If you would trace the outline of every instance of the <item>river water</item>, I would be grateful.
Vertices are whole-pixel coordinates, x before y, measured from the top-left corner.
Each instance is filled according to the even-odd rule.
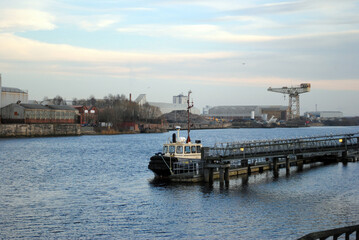
[[[0,139],[0,239],[6,238],[113,239],[295,239],[310,232],[351,225],[359,224],[359,163],[349,163],[345,167],[341,163],[323,166],[319,165],[306,166],[302,172],[298,172],[292,167],[290,176],[286,176],[284,168],[280,170],[279,178],[273,178],[272,173],[267,172],[250,176],[247,184],[241,177],[231,178],[229,187],[221,188],[217,181],[212,185],[200,184],[175,184],[155,182],[151,171],[147,169],[149,158],[153,153],[161,151],[162,145],[172,133],[156,134],[40,138]],[[192,140],[200,138],[205,146],[211,146],[217,142],[281,138],[359,132],[359,127],[320,127],[322,128],[274,129],[245,129],[199,130],[190,132]]]

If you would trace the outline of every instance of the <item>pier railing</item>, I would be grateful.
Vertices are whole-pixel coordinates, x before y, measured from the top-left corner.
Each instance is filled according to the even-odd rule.
[[[242,142],[222,143],[217,144],[213,147],[208,149],[207,155],[207,159],[220,159],[224,160],[239,159],[245,159],[267,157],[286,157],[290,155],[309,154],[314,156],[317,154],[323,155],[323,152],[333,153],[334,152],[341,152],[351,150],[359,150],[359,133],[350,133],[352,134],[320,136],[302,138],[284,139],[266,140]]]
[[[339,228],[323,231],[311,233],[300,238],[297,240],[316,240],[318,239],[323,240],[332,237],[332,239],[337,239],[343,235],[345,236],[345,239],[355,239],[359,240],[359,225],[356,225],[352,226]]]

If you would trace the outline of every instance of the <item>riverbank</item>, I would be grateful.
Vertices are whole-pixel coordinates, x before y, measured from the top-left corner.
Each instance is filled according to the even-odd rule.
[[[27,137],[34,137],[57,136],[69,136],[92,135],[116,135],[129,134],[152,133],[162,133],[175,130],[175,125],[170,125],[165,129],[161,128],[146,129],[146,131],[118,130],[104,128],[88,127],[90,126],[83,127],[78,124],[0,124],[0,138]],[[253,126],[234,126],[230,124],[206,125],[202,125],[194,124],[191,128],[191,130],[207,130],[224,129],[259,128],[293,128],[304,127],[302,126],[261,126],[257,127]],[[320,125],[307,125],[306,127],[324,127],[326,126]],[[187,126],[179,124],[182,130],[187,130]]]
[[[77,136],[81,135],[81,126],[78,124],[0,124],[0,138],[21,137],[37,137],[58,136]]]

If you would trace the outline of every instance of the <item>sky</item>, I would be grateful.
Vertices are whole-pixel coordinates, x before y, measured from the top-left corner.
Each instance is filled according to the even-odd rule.
[[[229,105],[288,105],[288,98],[282,94],[267,91],[268,87],[296,86],[302,83],[311,83],[311,91],[300,96],[301,112],[318,110],[323,111],[342,111],[345,116],[359,116],[359,1],[349,0],[289,0],[285,1],[245,0],[150,0],[34,0],[30,1],[18,0],[4,1],[0,2],[0,70],[3,86],[21,88],[29,91],[29,99],[41,100],[45,97],[52,98],[59,95],[66,99],[95,97],[102,98],[110,94],[132,94],[133,99],[144,92],[149,102],[172,102],[172,96],[191,91],[195,107],[200,109],[206,105],[214,106]]]

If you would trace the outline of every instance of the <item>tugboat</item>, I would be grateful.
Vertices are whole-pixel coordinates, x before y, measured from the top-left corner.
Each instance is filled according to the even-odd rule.
[[[201,155],[201,151],[202,145],[200,140],[196,140],[193,144],[191,141],[190,136],[190,121],[189,114],[190,110],[193,106],[193,101],[190,106],[190,97],[191,91],[188,92],[187,106],[188,120],[187,119],[188,127],[188,134],[187,139],[183,137],[180,137],[180,127],[176,127],[177,133],[173,133],[171,141],[168,142],[163,145],[163,151],[158,153],[151,157],[149,162],[148,169],[152,170],[157,178],[172,178],[176,176],[181,177],[190,175],[193,176],[199,174]]]

